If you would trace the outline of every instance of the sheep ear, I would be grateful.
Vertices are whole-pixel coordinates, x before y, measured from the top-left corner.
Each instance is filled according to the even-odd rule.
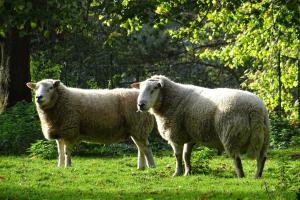
[[[55,80],[53,84],[54,89],[55,88],[59,86],[60,82],[59,80]]]
[[[160,79],[157,85],[160,89],[161,88],[165,85],[164,84],[163,80]]]
[[[27,82],[29,83],[26,83],[26,86],[32,90],[35,90],[36,88],[36,83],[31,82]]]
[[[138,82],[134,83],[132,83],[131,86],[133,88],[140,89],[140,83]]]

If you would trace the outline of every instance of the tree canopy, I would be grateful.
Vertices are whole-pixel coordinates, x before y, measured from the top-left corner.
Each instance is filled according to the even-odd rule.
[[[230,87],[241,88],[253,91],[263,99],[270,110],[283,109],[283,113],[294,123],[298,116],[296,111],[299,105],[297,98],[300,39],[300,4],[295,0],[286,1],[282,0],[244,1],[215,0],[211,1],[201,0],[194,1],[182,0],[163,1],[159,0],[140,1],[136,0],[87,0],[78,2],[66,0],[61,1],[55,0],[44,1],[34,0],[28,1],[12,0],[0,2],[0,35],[2,39],[7,37],[8,31],[12,27],[17,29],[21,35],[30,35],[31,59],[30,63],[32,80],[38,80],[44,78],[59,78],[69,85],[89,88],[102,87],[127,87],[132,81],[139,81],[152,74],[158,73],[167,75],[178,81],[209,87]]]

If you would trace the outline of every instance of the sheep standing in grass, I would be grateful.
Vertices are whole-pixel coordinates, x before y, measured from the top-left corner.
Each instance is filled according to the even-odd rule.
[[[149,146],[148,139],[149,134],[154,127],[154,117],[148,114],[136,112],[136,100],[138,96],[138,90],[134,89],[94,90],[88,90],[72,88],[67,87],[57,80],[46,79],[36,83],[27,83],[28,87],[35,91],[35,100],[36,106],[41,123],[43,133],[46,139],[56,139],[59,155],[58,162],[58,166],[63,166],[67,167],[71,166],[71,153],[74,146],[82,141],[93,143],[99,143],[106,144],[119,142],[131,137],[138,148],[138,168],[141,169],[145,167],[147,161],[148,167],[155,167],[152,152]]]
[[[182,157],[185,163],[185,174],[188,175],[191,169],[190,162],[190,158],[193,144],[198,143],[221,150],[223,149],[233,158],[236,171],[238,177],[244,177],[240,154],[246,154],[250,157],[257,159],[257,167],[256,178],[261,177],[266,157],[266,153],[269,142],[269,123],[268,114],[263,102],[258,97],[251,93],[239,90],[222,88],[218,89],[212,89],[176,83],[163,76],[156,75],[140,83],[132,84],[132,87],[140,88],[140,93],[138,99],[138,109],[142,111],[149,111],[155,116],[160,135],[170,143],[174,151],[176,158],[176,169],[174,176],[182,175]]]

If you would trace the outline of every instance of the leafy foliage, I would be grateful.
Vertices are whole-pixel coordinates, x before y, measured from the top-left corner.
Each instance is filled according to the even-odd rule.
[[[264,186],[269,199],[284,199],[287,197],[284,195],[284,191],[294,191],[296,194],[296,198],[298,198],[300,194],[299,191],[299,186],[298,186],[300,182],[299,175],[299,171],[292,167],[288,161],[289,160],[287,156],[281,156],[278,161],[278,166],[280,166],[276,169],[274,174],[276,174],[277,178],[279,181],[277,184],[273,185],[267,185],[266,182]]]
[[[133,143],[131,142],[125,142],[127,143],[111,144],[93,144],[81,143],[77,145],[74,149],[74,152],[72,152],[72,156],[96,156],[107,157],[120,156],[126,154],[133,153],[137,153],[137,149]],[[27,153],[29,153],[29,156],[34,158],[49,159],[56,159],[58,155],[55,141],[42,140],[38,140],[31,144],[31,146],[27,149]]]
[[[28,150],[29,156],[34,158],[39,157],[37,158],[48,159],[52,159],[57,157],[57,149],[55,141],[37,140],[36,142],[31,144],[30,148]]]
[[[296,75],[298,71],[300,38],[299,31],[299,5],[295,0],[287,1],[280,0],[246,1],[212,1],[200,0],[196,1],[176,0],[169,1],[155,0],[146,1],[128,0],[91,0],[76,2],[66,0],[60,1],[54,0],[46,1],[26,1],[13,0],[0,3],[1,22],[0,27],[0,39],[7,37],[7,32],[11,27],[15,27],[23,34],[29,34],[31,38],[31,74],[33,81],[48,78],[61,79],[66,85],[84,88],[104,88],[127,87],[134,81],[140,81],[153,74],[163,74],[169,76],[176,81],[208,87],[225,87],[242,88],[252,91],[262,98],[268,108],[272,113],[277,111],[280,105],[283,109],[282,118],[271,115],[272,123],[272,132],[271,143],[272,147],[281,148],[291,145],[299,145],[300,141],[299,130],[295,128],[297,125],[299,101],[297,97],[297,79]],[[14,115],[0,114],[1,122],[0,126],[2,141],[1,152],[7,153],[17,151],[12,149],[16,140],[15,132],[31,135],[35,133],[41,137],[38,119],[32,106],[32,115],[34,119],[34,130],[29,128],[26,117],[14,125]],[[105,154],[107,147],[109,152],[112,147],[84,146],[77,147],[92,152],[99,152]],[[279,85],[277,68],[280,63],[282,74],[282,102],[279,106]],[[30,136],[23,140],[26,148],[17,153],[23,153],[32,141]],[[25,107],[17,111],[25,116],[28,111]],[[163,150],[167,145],[161,145]]]
[[[290,123],[287,119],[275,113],[271,113],[270,115],[271,127],[271,135],[270,139],[271,147],[276,148],[287,148],[287,147],[292,145],[294,146],[298,146],[300,142],[299,140],[300,138],[300,130],[292,125]]]
[[[35,110],[35,107],[32,103],[20,102],[18,104],[4,112],[0,114],[0,154],[26,154],[26,149],[29,148],[31,143],[38,139],[43,138],[40,125],[37,114]]]
[[[209,166],[209,162],[212,157],[216,155],[216,151],[210,149],[206,147],[202,148],[201,148],[192,152],[192,159],[191,157],[192,163],[192,173],[195,174],[208,174],[212,172],[212,170]]]

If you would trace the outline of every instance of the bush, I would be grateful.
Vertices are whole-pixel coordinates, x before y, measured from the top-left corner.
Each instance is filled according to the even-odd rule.
[[[276,113],[271,113],[270,116],[271,128],[270,139],[270,143],[272,148],[286,148],[290,146],[295,146],[299,145],[300,141],[300,130],[291,124],[285,117],[277,115]]]
[[[73,156],[77,155],[78,156],[118,156],[126,154],[135,153],[137,152],[137,149],[133,143],[107,144],[97,144],[79,143],[75,148],[73,153],[72,154]],[[55,141],[39,140],[35,141],[37,142],[32,143],[30,147],[27,151],[31,157],[36,157],[44,159],[54,159],[58,157],[57,149]]]
[[[22,102],[18,102],[15,106],[9,108],[4,112],[0,114],[0,154],[22,154],[26,153],[26,149],[30,147],[30,144],[38,139],[43,138],[37,113],[36,112],[34,103]]]
[[[82,156],[121,156],[125,154],[133,154],[137,153],[137,148],[135,144],[130,140],[128,140],[121,143],[115,144],[97,144],[85,143],[83,142],[77,145],[74,150],[73,155]],[[55,142],[43,140],[39,140],[34,143],[30,147],[27,152],[33,157],[37,157],[45,159],[53,159],[57,157],[57,150]],[[150,144],[152,149],[155,154],[159,154],[166,150],[171,150],[171,147],[156,133],[152,133],[149,138]]]
[[[74,151],[74,155],[85,156],[118,156],[137,152],[137,150],[136,146],[132,143],[128,143],[108,144],[96,144],[82,143],[78,145],[77,146]]]
[[[209,165],[210,160],[213,156],[217,155],[217,151],[209,148],[208,147],[204,147],[202,148],[198,148],[194,151],[192,153],[191,163],[193,167],[192,169],[192,173],[195,174],[209,174],[212,170]]]
[[[37,157],[45,159],[53,159],[57,157],[57,149],[55,141],[39,140],[36,141],[36,142],[32,144],[30,148],[28,150],[29,155],[30,153],[30,157]]]

